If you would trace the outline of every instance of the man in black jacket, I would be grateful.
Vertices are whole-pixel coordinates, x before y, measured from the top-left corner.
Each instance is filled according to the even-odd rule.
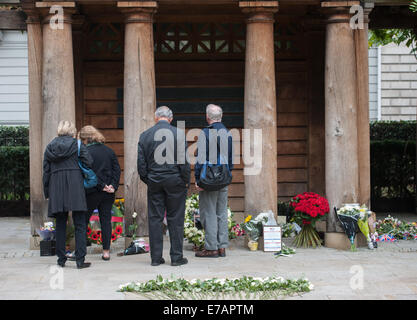
[[[176,266],[182,265],[188,262],[183,256],[183,250],[185,203],[186,195],[190,180],[190,167],[186,159],[186,149],[185,132],[170,125],[173,118],[172,110],[165,106],[157,108],[155,115],[155,125],[140,135],[138,146],[138,170],[140,177],[148,186],[148,215],[150,250],[152,266],[157,266],[165,262],[162,256],[163,244],[162,223],[166,212],[171,248],[170,252],[171,260],[171,265]]]

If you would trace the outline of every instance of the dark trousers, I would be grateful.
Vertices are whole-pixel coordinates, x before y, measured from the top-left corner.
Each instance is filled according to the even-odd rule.
[[[110,248],[112,228],[111,221],[111,211],[115,198],[115,194],[101,191],[91,193],[86,195],[88,209],[86,217],[86,225],[88,225],[89,221],[94,210],[98,209],[101,228],[102,240],[103,250],[109,250]]]
[[[84,261],[86,253],[86,230],[85,219],[86,213],[83,211],[73,211],[72,214],[73,222],[75,230],[75,242],[76,246],[75,253],[76,261],[77,265],[82,264]],[[68,212],[56,213],[56,253],[58,257],[58,263],[65,263],[67,259],[65,254],[66,238],[66,231],[68,216]]]
[[[184,183],[180,177],[172,177],[160,183],[148,182],[148,219],[149,231],[150,253],[152,261],[158,261],[162,258],[163,246],[163,221],[166,210],[167,216],[167,221],[171,248],[170,253],[171,261],[177,261],[183,258],[184,219],[185,211],[185,202],[187,190]]]

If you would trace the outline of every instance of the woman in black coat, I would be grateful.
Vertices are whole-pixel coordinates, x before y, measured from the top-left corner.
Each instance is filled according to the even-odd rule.
[[[115,193],[119,186],[119,181],[121,172],[118,160],[113,150],[104,144],[105,140],[104,136],[93,126],[85,126],[80,130],[79,137],[87,146],[88,151],[93,159],[93,170],[96,174],[98,179],[98,183],[96,187],[91,189],[87,189],[87,205],[88,209],[87,218],[87,225],[94,210],[98,208],[101,228],[103,251],[102,260],[110,260],[110,248],[112,228],[111,223],[111,212],[113,204],[115,200]]]
[[[75,252],[77,268],[85,268],[90,266],[90,263],[84,262],[86,253],[86,232],[85,219],[87,206],[82,173],[77,162],[79,158],[88,169],[92,167],[92,159],[84,145],[80,146],[80,155],[78,158],[78,146],[76,138],[76,129],[74,125],[71,121],[60,121],[58,128],[58,137],[54,138],[47,146],[44,154],[43,167],[43,185],[45,198],[49,199],[48,208],[48,217],[56,218],[56,251],[58,258],[57,264],[64,268],[67,258],[65,254],[66,231],[68,212],[72,210],[72,214],[75,230],[76,251]]]

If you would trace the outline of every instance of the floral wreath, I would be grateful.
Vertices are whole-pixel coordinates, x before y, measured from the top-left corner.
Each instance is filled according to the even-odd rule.
[[[186,199],[186,204],[184,224],[184,238],[188,240],[189,243],[193,244],[195,249],[201,249],[204,247],[205,239],[205,233],[203,229],[199,229],[196,225],[195,220],[195,215],[199,215],[199,198],[198,194],[193,194]],[[244,232],[239,224],[236,223],[233,218],[234,214],[229,207],[227,208],[228,214],[228,221],[229,239],[233,239],[238,237],[244,235]]]
[[[124,199],[116,199],[116,200],[112,207],[111,214],[112,212],[111,225],[112,223],[111,243],[112,243],[122,236],[123,232],[124,203]],[[102,244],[102,234],[98,215],[93,215],[90,219],[89,224],[87,228],[87,238],[93,243],[100,245]],[[98,212],[98,210],[94,210],[94,214]]]

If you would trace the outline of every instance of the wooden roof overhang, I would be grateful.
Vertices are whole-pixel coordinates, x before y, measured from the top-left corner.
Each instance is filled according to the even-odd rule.
[[[172,18],[178,15],[188,15],[191,13],[197,18],[206,15],[217,16],[218,19],[232,19],[232,13],[239,12],[238,0],[156,0],[159,5],[157,17],[163,17],[164,20]],[[417,15],[408,10],[409,0],[375,0],[369,1],[365,0],[365,2],[371,2],[375,3],[375,7],[371,13],[370,18],[370,28],[416,28],[417,20]],[[82,14],[87,13],[91,15],[96,13],[103,16],[115,14],[118,0],[75,0],[53,1],[49,0],[37,2],[73,2],[82,9]],[[298,14],[317,9],[321,7],[321,2],[333,2],[347,5],[351,1],[329,0],[278,0],[280,7],[279,16],[289,14],[295,10],[299,10]],[[22,30],[26,29],[26,16],[24,12],[20,10],[1,10],[0,6],[0,29],[7,30],[7,29]],[[6,5],[20,6],[25,9],[26,8],[35,7],[36,0],[5,0],[0,3]]]

